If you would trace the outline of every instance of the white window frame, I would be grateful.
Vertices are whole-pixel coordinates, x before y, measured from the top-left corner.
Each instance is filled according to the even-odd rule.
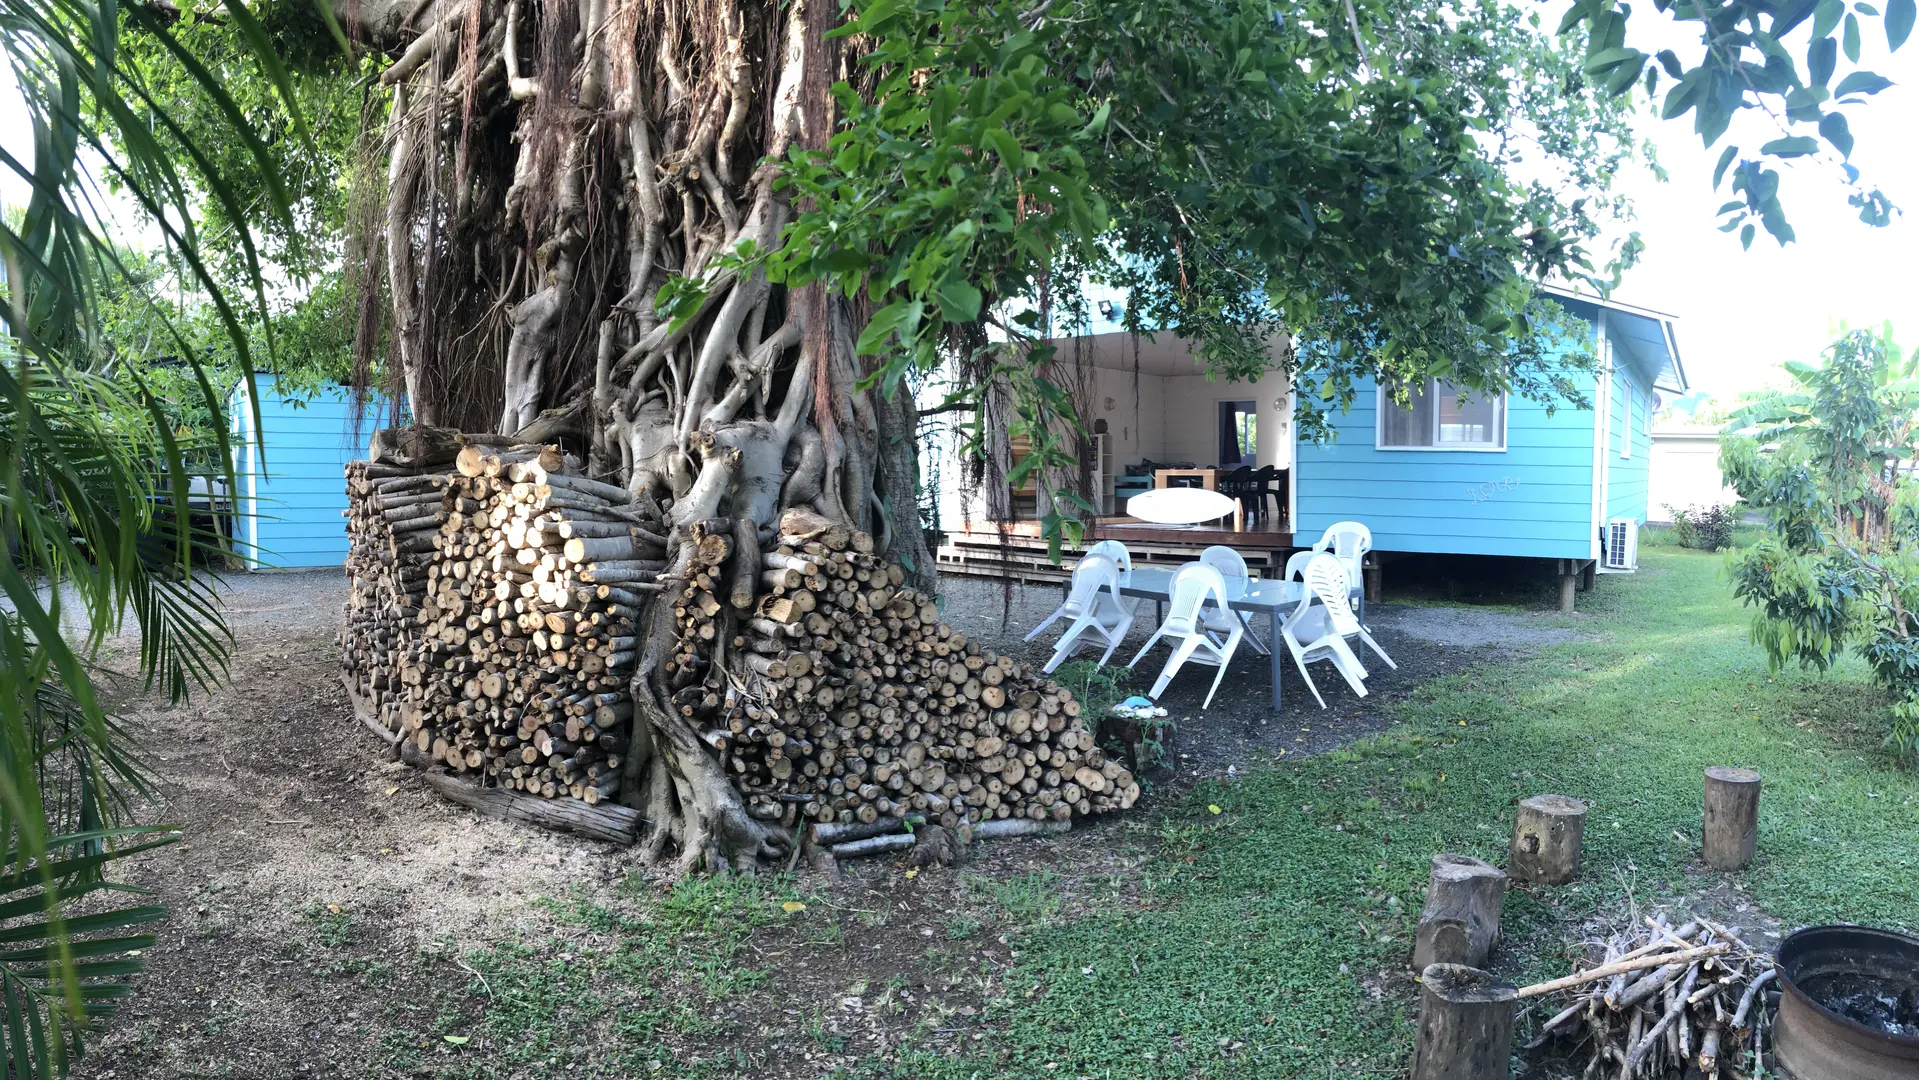
[[[1506,453],[1508,448],[1509,418],[1509,396],[1504,390],[1498,395],[1500,426],[1498,445],[1466,445],[1460,444],[1425,446],[1384,445],[1384,416],[1386,408],[1399,408],[1381,384],[1376,383],[1375,432],[1375,449],[1384,452]],[[1438,405],[1439,397],[1436,388],[1437,379],[1429,377],[1427,381],[1435,384],[1435,391],[1429,395],[1435,409]]]

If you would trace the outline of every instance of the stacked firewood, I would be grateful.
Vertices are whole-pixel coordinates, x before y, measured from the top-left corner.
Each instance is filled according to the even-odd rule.
[[[1009,817],[1051,822],[1132,805],[1141,790],[1131,773],[1096,746],[1073,696],[1012,657],[994,654],[941,621],[933,599],[903,585],[902,570],[874,555],[872,538],[801,510],[782,516],[776,547],[760,555],[754,589],[727,588],[722,566],[735,546],[720,529],[702,533],[692,575],[673,597],[681,646],[664,667],[674,706],[699,725],[756,816],[767,820],[851,823],[917,817],[949,827]],[[717,679],[710,670],[729,649],[745,660]]]
[[[1676,927],[1654,917],[1605,941],[1603,962],[1591,969],[1518,991],[1519,997],[1558,994],[1565,1007],[1542,1025],[1537,1045],[1554,1038],[1571,1043],[1578,1058],[1587,1062],[1582,1075],[1629,1080],[1633,1077],[1680,1077],[1693,1068],[1706,1077],[1751,1075],[1765,1009],[1760,993],[1775,978],[1771,956],[1743,942],[1734,931],[1699,915]]]
[[[644,592],[655,588],[664,553],[659,507],[632,499],[624,489],[566,473],[554,448],[468,445],[452,454],[382,454],[377,438],[372,459],[347,465],[350,590],[342,639],[342,661],[349,681],[393,740],[409,740],[415,750],[456,772],[482,774],[490,784],[544,797],[570,796],[594,803],[617,795],[633,712],[627,686],[635,656],[635,622]]]

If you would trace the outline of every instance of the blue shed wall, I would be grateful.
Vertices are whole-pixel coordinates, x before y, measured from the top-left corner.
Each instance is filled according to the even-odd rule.
[[[343,466],[348,461],[365,456],[364,439],[353,438],[351,393],[344,388],[327,388],[310,399],[289,398],[277,392],[273,378],[258,379],[265,459],[253,436],[252,415],[245,402],[244,386],[237,387],[230,399],[240,486],[238,534],[254,546],[244,553],[253,568],[292,568],[340,565],[348,549],[343,512],[346,507]],[[374,424],[369,415],[363,434],[369,434]]]

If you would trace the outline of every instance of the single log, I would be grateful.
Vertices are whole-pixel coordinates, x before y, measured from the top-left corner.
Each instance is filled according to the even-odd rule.
[[[1434,856],[1426,901],[1417,927],[1413,956],[1414,969],[1422,971],[1435,962],[1483,968],[1497,937],[1507,874],[1492,865],[1468,856],[1442,853]]]
[[[1550,885],[1565,884],[1577,878],[1581,870],[1583,857],[1583,832],[1587,809],[1582,801],[1562,795],[1547,794],[1531,797],[1521,802],[1517,808],[1509,854],[1508,872],[1515,880]]]
[[[995,820],[983,822],[973,828],[972,839],[996,839],[1043,835],[1065,834],[1071,830],[1071,820],[1035,820],[1028,818]]]
[[[548,799],[497,788],[483,788],[433,769],[434,763],[407,741],[399,743],[402,759],[423,771],[423,779],[444,797],[483,815],[527,823],[596,840],[627,846],[636,843],[642,819],[638,811],[611,803],[592,805],[577,799]]]
[[[1434,964],[1423,970],[1418,1034],[1411,1073],[1412,1080],[1492,1080],[1509,1076],[1517,1001],[1513,988],[1484,971],[1460,965]]]
[[[1723,871],[1740,871],[1750,866],[1756,854],[1757,818],[1762,783],[1760,774],[1753,770],[1713,765],[1705,770],[1703,846],[1704,859],[1708,866]]]
[[[409,427],[379,429],[373,433],[369,446],[369,458],[373,463],[411,468],[419,468],[450,463],[468,443],[461,433],[454,429],[421,425]]]
[[[1515,993],[1520,999],[1538,996],[1612,977],[1624,973],[1658,967],[1677,962],[1689,962],[1703,957],[1720,955],[1730,950],[1730,942],[1718,942],[1667,953],[1656,953],[1614,962],[1559,978],[1521,988]]]
[[[829,850],[836,860],[906,850],[915,846],[916,840],[912,833],[893,833],[832,845]]]
[[[916,826],[925,822],[923,817],[915,816],[903,819],[898,817],[881,817],[872,822],[832,823],[818,823],[810,827],[811,840],[816,844],[830,847],[838,844],[906,830],[909,823]]]

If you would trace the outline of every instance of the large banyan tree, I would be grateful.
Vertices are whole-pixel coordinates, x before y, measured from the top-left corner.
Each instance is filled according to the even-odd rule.
[[[559,440],[591,474],[667,506],[669,576],[695,556],[697,525],[729,518],[748,558],[793,507],[875,536],[876,550],[928,587],[933,570],[916,510],[916,381],[942,365],[957,364],[975,435],[1027,434],[1039,465],[1065,472],[1076,422],[1051,380],[1047,339],[1074,325],[1087,279],[1124,288],[1130,325],[1181,333],[1220,374],[1247,376],[1276,362],[1338,403],[1357,374],[1417,378],[1442,365],[1456,381],[1550,393],[1558,380],[1532,343],[1529,277],[1589,269],[1580,247],[1609,215],[1604,176],[1630,151],[1608,98],[1590,94],[1554,42],[1496,3],[1459,3],[1441,10],[1403,0],[1322,0],[1276,7],[1260,0],[443,0],[351,1],[339,11],[348,32],[392,57],[379,80],[391,105],[369,141],[349,259],[362,286],[357,349],[385,366],[416,422]],[[670,828],[735,861],[765,840],[696,743],[660,737],[671,767]],[[673,724],[655,666],[641,660],[633,695],[656,724]],[[646,656],[664,657],[672,619],[663,612],[642,629]],[[1298,345],[1275,358],[1268,344],[1284,326]],[[1531,157],[1530,182],[1509,180],[1507,165]]]

